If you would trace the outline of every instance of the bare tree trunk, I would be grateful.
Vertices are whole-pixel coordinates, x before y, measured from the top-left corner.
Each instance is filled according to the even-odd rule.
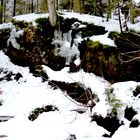
[[[14,0],[14,4],[13,11],[13,16],[17,15],[16,14],[16,0]]]
[[[119,17],[119,21],[120,29],[121,33],[123,33],[121,20],[120,11],[120,5],[118,3],[118,17],[119,15],[118,19]]]
[[[6,22],[6,2],[4,2],[3,6],[4,4],[3,11],[3,22]]]
[[[70,0],[70,6],[69,11],[72,11],[73,9],[73,0]]]
[[[34,1],[32,0],[31,3],[31,13],[35,12],[34,11]]]
[[[74,12],[80,13],[80,0],[74,0]]]
[[[4,4],[3,6],[3,0],[1,0],[0,11],[0,23],[3,23],[3,8]]]
[[[84,13],[84,0],[80,0],[80,12],[81,14]]]
[[[130,10],[130,22],[133,23],[134,23],[134,8],[132,0],[130,0],[129,4]]]
[[[51,25],[54,26],[56,25],[57,21],[57,15],[55,5],[55,0],[48,0],[48,4],[49,14],[49,20]]]
[[[108,22],[111,17],[111,9],[110,4],[111,6],[111,0],[108,0],[108,3],[107,8],[108,6],[107,11],[107,20]]]
[[[38,0],[36,2],[36,11],[38,14],[39,10],[39,5]]]

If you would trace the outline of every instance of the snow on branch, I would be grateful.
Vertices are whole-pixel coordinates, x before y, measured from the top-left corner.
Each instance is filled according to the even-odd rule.
[[[23,30],[17,31],[16,32],[16,28],[13,28],[10,34],[10,36],[8,40],[7,41],[7,46],[11,45],[9,44],[11,43],[13,47],[19,50],[20,50],[20,45],[17,43],[16,38],[18,38],[23,35],[24,30],[23,32]]]

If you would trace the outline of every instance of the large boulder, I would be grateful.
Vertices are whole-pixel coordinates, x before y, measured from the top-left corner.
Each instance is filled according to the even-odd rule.
[[[109,45],[104,45],[97,41],[95,42],[88,40],[86,40],[82,42],[79,47],[80,52],[81,66],[84,70],[84,71],[88,72],[92,72],[99,76],[101,76],[105,78],[106,80],[114,82],[115,81],[119,81],[118,73],[118,69],[121,63],[121,62],[118,50],[116,47],[108,46]]]
[[[107,46],[109,45],[104,45],[99,42],[98,41],[94,42],[90,40],[84,40],[79,46],[80,56],[81,62],[81,68],[82,68],[87,72],[92,72],[99,76],[103,77],[104,78],[112,83],[116,82],[132,80],[138,81],[140,80],[139,65],[140,63],[139,54],[136,54],[132,56],[127,56],[122,52],[120,52],[125,50],[121,50],[119,47]],[[120,36],[117,34],[118,36],[116,37]]]

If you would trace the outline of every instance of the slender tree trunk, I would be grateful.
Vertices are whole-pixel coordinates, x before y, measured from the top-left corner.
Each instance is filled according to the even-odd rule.
[[[73,0],[70,0],[70,6],[69,11],[72,11],[73,9]]]
[[[133,23],[134,23],[134,9],[135,11],[132,0],[130,0],[129,4],[130,10],[130,22]]]
[[[0,11],[0,23],[3,23],[3,8],[4,4],[3,6],[3,0],[1,0]]]
[[[17,15],[16,14],[16,0],[14,0],[14,4],[13,11],[13,16]]]
[[[35,12],[34,11],[34,1],[32,0],[31,3],[31,13]]]
[[[38,0],[36,2],[36,11],[38,14],[39,10],[39,5]]]
[[[4,3],[3,12],[3,22],[6,22],[6,2]]]
[[[120,5],[118,3],[118,17],[119,15],[118,19],[119,17],[119,21],[120,29],[121,33],[123,33],[121,20],[120,11]]]
[[[80,0],[80,12],[81,14],[84,13],[84,0]]]
[[[55,5],[55,0],[48,0],[48,4],[49,14],[49,20],[51,25],[54,26],[56,25],[57,21],[57,15]]]
[[[74,0],[74,11],[78,13],[80,13],[80,0]]]
[[[110,4],[111,6],[111,0],[108,0],[108,4],[107,8],[108,6],[107,13],[107,20],[108,22],[110,17],[111,19],[111,9]]]

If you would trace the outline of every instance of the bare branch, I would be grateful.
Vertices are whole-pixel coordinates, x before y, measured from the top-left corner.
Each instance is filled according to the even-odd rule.
[[[136,50],[138,51],[134,51],[123,53],[120,54],[122,55],[126,55],[138,53],[140,52],[140,50]]]
[[[122,61],[122,63],[126,63],[131,62],[135,60],[140,60],[140,57],[135,57],[135,58],[127,60],[128,61]]]

